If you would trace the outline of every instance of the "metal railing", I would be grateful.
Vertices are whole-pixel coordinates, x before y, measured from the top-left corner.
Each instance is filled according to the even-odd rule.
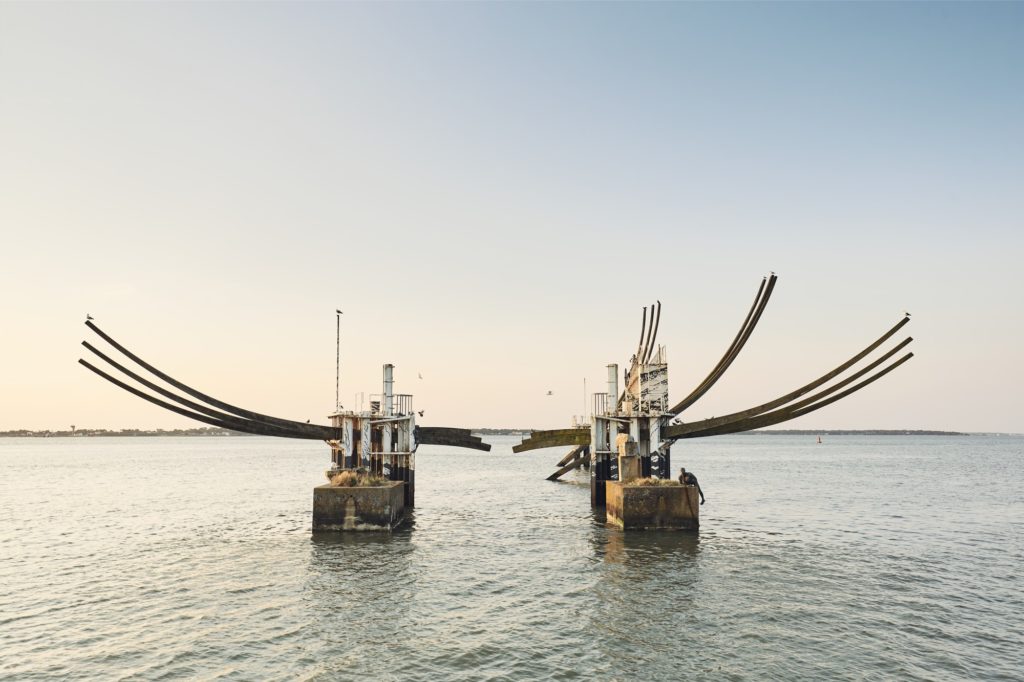
[[[391,414],[395,416],[404,415],[410,415],[413,411],[413,394],[394,394],[392,397]],[[386,401],[384,394],[370,394],[370,410],[372,414],[384,415],[388,413]]]

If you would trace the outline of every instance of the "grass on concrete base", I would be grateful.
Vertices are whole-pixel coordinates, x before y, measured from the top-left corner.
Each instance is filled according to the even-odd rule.
[[[359,472],[351,470],[346,470],[334,475],[330,479],[330,484],[335,487],[372,487],[381,486],[390,482],[387,479],[373,474]]]
[[[652,487],[656,486],[667,487],[677,487],[682,485],[675,479],[640,478],[639,478],[624,484],[628,486]]]

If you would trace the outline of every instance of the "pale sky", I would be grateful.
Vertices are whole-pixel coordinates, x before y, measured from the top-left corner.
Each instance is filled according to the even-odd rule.
[[[775,270],[781,278],[759,327],[724,379],[685,415],[688,421],[743,409],[791,391],[853,355],[910,311],[915,359],[860,393],[781,428],[900,428],[1024,432],[1021,258],[1024,254],[1024,3],[938,3],[636,4],[0,3],[0,210],[2,310],[0,428],[179,428],[199,425],[128,395],[79,367],[85,315],[153,364],[220,399],[275,416],[325,423],[335,391],[335,308],[342,308],[342,403],[351,406],[355,392],[379,393],[381,364],[396,364],[396,390],[413,393],[425,425],[558,428],[583,411],[583,383],[603,391],[607,362],[625,363],[635,348],[643,305],[662,300],[660,340],[668,349],[671,396],[678,400],[703,379],[737,331],[763,275]]]

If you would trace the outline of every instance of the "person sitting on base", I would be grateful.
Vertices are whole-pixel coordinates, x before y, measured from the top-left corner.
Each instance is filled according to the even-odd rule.
[[[696,486],[701,499],[700,505],[705,504],[705,498],[702,490],[695,475],[686,471],[685,468],[681,468],[678,480],[683,485],[689,485]]]

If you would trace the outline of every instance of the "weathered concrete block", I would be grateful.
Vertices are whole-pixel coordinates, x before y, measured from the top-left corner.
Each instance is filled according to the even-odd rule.
[[[606,522],[625,529],[685,529],[696,530],[699,526],[699,497],[696,486],[643,486],[627,485],[618,481],[606,481]]]
[[[394,481],[381,486],[363,487],[335,487],[328,484],[314,487],[312,531],[389,531],[401,524],[404,519],[404,482]]]
[[[625,483],[637,479],[641,477],[641,461],[639,457],[635,455],[624,455],[620,454],[618,458],[619,468],[619,481]]]
[[[618,480],[622,482],[628,482],[641,477],[641,464],[638,452],[638,443],[628,434],[622,433],[617,436],[616,441],[618,452]]]

